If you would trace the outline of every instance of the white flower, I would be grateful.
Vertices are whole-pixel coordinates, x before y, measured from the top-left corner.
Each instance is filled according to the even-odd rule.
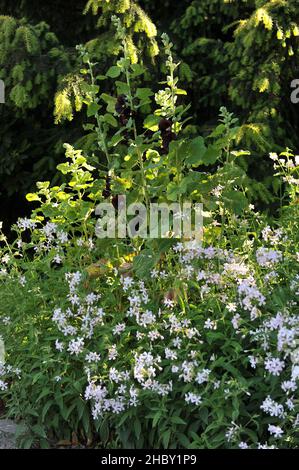
[[[192,393],[193,392],[189,392],[185,394],[185,401],[188,403],[194,404],[198,406],[199,405],[202,403],[202,399],[200,395]]]
[[[85,356],[85,360],[89,363],[94,362],[99,362],[101,359],[101,355],[95,352],[90,352]]]
[[[258,359],[257,358],[253,356],[250,356],[248,357],[251,367],[255,369],[258,362]]]
[[[100,296],[94,293],[89,293],[89,294],[85,296],[87,297],[85,299],[87,304],[90,305],[91,305],[97,301],[100,297]]]
[[[279,262],[282,260],[282,253],[276,250],[267,249],[267,248],[262,247],[257,250],[256,254],[256,258],[259,265],[263,267],[270,267]]]
[[[155,322],[156,318],[154,314],[151,311],[147,310],[141,315],[140,316],[138,321],[137,319],[137,323],[141,326],[145,327]]]
[[[113,335],[120,335],[125,329],[125,323],[119,323],[113,328],[112,333],[113,331]]]
[[[2,380],[0,380],[0,390],[3,391],[7,390],[8,386],[8,384]]]
[[[7,254],[6,254],[2,257],[1,261],[5,264],[8,264],[10,260],[10,256]]]
[[[269,358],[265,360],[265,369],[269,371],[272,375],[279,376],[283,369],[284,369],[285,364],[286,363],[278,358],[269,357]]]
[[[232,422],[232,426],[228,428],[225,434],[225,436],[228,441],[229,442],[235,439],[237,434],[239,431],[239,426],[235,424],[237,423]]]
[[[177,359],[177,355],[176,352],[173,351],[169,348],[165,348],[165,355],[166,359],[175,360]]]
[[[204,326],[204,328],[208,329],[212,329],[216,330],[217,329],[217,325],[216,321],[212,320],[209,318],[205,321]]]
[[[27,281],[26,280],[25,276],[20,276],[19,281],[19,282],[23,288],[25,286]]]
[[[203,369],[202,371],[198,372],[197,377],[196,375],[195,381],[199,384],[201,384],[208,381],[209,376],[211,372],[209,369]]]
[[[82,277],[81,273],[78,271],[74,273],[67,273],[66,272],[65,277],[69,285],[70,292],[74,292],[74,291],[79,283],[80,284]]]
[[[233,326],[233,328],[237,330],[239,327],[239,325],[241,318],[239,314],[235,314],[237,315],[234,315],[231,321],[231,322]]]
[[[117,358],[118,354],[117,349],[115,344],[110,347],[112,348],[109,348],[108,353],[108,360],[115,360]]]
[[[89,251],[92,251],[95,246],[94,242],[93,242],[92,238],[89,238],[88,241],[88,247]]]
[[[266,443],[264,444],[258,443],[258,449],[264,449],[262,450],[268,449],[266,450],[271,449],[275,449],[277,448],[273,445],[271,445],[271,446]]]
[[[123,287],[123,290],[126,292],[129,288],[133,286],[134,282],[132,278],[128,276],[121,276],[120,281]]]
[[[61,264],[62,262],[62,258],[58,252],[54,257],[53,260],[53,262],[57,264]]]
[[[289,380],[291,381],[286,381],[282,382],[281,387],[287,394],[290,391],[296,391],[297,387],[296,383],[297,382]]]
[[[268,396],[264,401],[261,406],[261,409],[268,414],[273,417],[283,417],[285,413],[284,410],[283,406],[272,400],[270,396]]]
[[[179,337],[175,337],[177,338],[174,338],[172,342],[174,347],[178,348],[179,350],[181,347],[182,341]]]
[[[229,312],[235,312],[237,308],[237,307],[236,303],[228,303],[226,307]]]
[[[272,161],[276,161],[278,160],[278,156],[277,153],[271,152],[269,155],[270,159],[274,160]]]
[[[171,308],[175,305],[174,304],[173,300],[166,298],[164,300],[164,305],[167,307]]]
[[[286,404],[287,408],[291,411],[294,410],[295,406],[292,398],[288,398],[290,399],[287,399]]]
[[[23,230],[30,229],[34,229],[36,227],[36,223],[33,221],[27,218],[20,218],[19,220],[18,218],[17,224],[18,228],[22,229]]]
[[[283,433],[283,430],[278,426],[270,425],[269,423],[268,428],[268,430],[270,434],[272,434],[275,438],[279,438],[282,437]]]
[[[299,377],[299,365],[294,365],[292,369],[292,381],[294,381],[298,379]]]
[[[80,238],[76,240],[76,243],[78,247],[82,247],[84,244],[84,239],[82,238]]]
[[[60,242],[61,243],[66,243],[68,240],[68,234],[66,232],[60,231],[58,232],[57,233],[57,238]]]
[[[56,233],[57,227],[57,225],[55,223],[47,222],[45,226],[42,228],[42,232],[50,239],[52,238],[54,233]]]
[[[214,188],[211,190],[211,194],[218,198],[221,196],[222,191],[224,188],[224,186],[220,185],[218,185],[218,186]]]
[[[121,375],[113,366],[109,371],[109,377],[110,381],[117,383],[121,380]]]

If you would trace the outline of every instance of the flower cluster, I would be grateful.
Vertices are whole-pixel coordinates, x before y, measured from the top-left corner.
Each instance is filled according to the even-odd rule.
[[[168,402],[181,399],[190,409],[190,413],[200,413],[203,408],[212,411],[216,403],[241,401],[245,403],[257,394],[255,383],[260,377],[266,384],[264,397],[254,398],[255,412],[259,416],[267,415],[277,421],[260,432],[263,441],[253,440],[247,435],[244,417],[240,416],[240,423],[234,418],[234,425],[222,431],[229,445],[244,448],[269,448],[286,435],[297,432],[299,417],[295,396],[297,391],[299,374],[299,321],[296,301],[287,299],[278,312],[271,299],[280,284],[279,272],[292,254],[271,250],[266,247],[252,248],[252,256],[248,262],[235,252],[210,246],[204,247],[195,242],[175,244],[171,252],[177,266],[169,271],[164,267],[153,271],[150,279],[146,281],[135,278],[132,274],[121,275],[116,268],[101,293],[85,291],[81,272],[66,273],[65,277],[69,291],[66,297],[69,306],[64,310],[58,307],[54,309],[53,320],[61,334],[54,344],[58,353],[81,358],[87,381],[85,399],[92,402],[92,415],[97,421],[110,413],[117,415],[142,406],[159,396],[167,398]],[[235,351],[246,352],[233,359],[228,337],[234,345]],[[273,394],[273,379],[279,380],[281,393]],[[114,292],[118,299],[117,303],[109,300],[109,292]],[[275,267],[278,271],[276,276],[264,279]],[[263,238],[270,239],[270,229],[265,229]],[[281,236],[275,232],[276,243],[281,243]],[[188,304],[182,304],[182,296],[188,297]],[[231,368],[232,361],[237,364]]]

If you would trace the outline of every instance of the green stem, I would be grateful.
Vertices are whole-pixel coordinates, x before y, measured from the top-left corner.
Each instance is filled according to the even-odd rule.
[[[144,167],[143,160],[143,156],[138,145],[136,145],[140,170],[142,185],[143,195],[146,203],[147,211],[149,211],[149,206],[150,202],[148,194],[146,180]],[[132,94],[131,90],[130,73],[126,65],[125,70],[126,81],[128,88],[128,96],[130,107],[133,112],[134,106]],[[135,143],[138,137],[135,120],[133,118],[133,131]],[[128,56],[126,42],[124,41],[123,45],[124,47],[124,52],[125,60]]]
[[[109,168],[111,167],[111,164],[109,152],[106,143],[104,132],[102,127],[102,123],[99,116],[98,112],[96,112],[95,117],[97,124],[97,128],[99,139],[101,146],[99,146],[104,152],[106,157]],[[92,86],[95,86],[95,80],[93,72],[92,65],[90,61],[88,61],[89,71],[91,79]],[[92,92],[92,97],[94,102],[98,103],[98,99],[93,90]]]

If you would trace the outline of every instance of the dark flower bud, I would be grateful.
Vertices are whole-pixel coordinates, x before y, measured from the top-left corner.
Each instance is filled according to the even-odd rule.
[[[115,111],[119,114],[121,114],[126,107],[127,103],[127,100],[125,95],[120,95],[117,97],[117,101],[115,107]]]
[[[170,131],[171,129],[172,123],[169,119],[163,118],[162,118],[159,123],[159,129],[162,133],[166,131]]]
[[[102,195],[104,198],[108,198],[111,194],[111,176],[107,175],[106,178],[106,184],[105,188],[102,193]]]
[[[174,132],[170,131],[169,131],[162,133],[162,149],[160,153],[163,155],[167,154],[169,150],[169,144],[174,140],[176,140],[177,136]]]

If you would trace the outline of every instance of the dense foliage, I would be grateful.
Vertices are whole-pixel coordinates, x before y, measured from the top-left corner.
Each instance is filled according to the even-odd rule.
[[[112,13],[118,14],[127,30],[128,48],[133,62],[146,63],[149,68],[144,80],[153,88],[165,71],[163,63],[158,59],[157,32],[166,31],[176,42],[176,54],[180,60],[179,75],[185,82],[192,104],[193,126],[208,134],[215,125],[219,108],[224,105],[239,116],[240,122],[237,145],[251,148],[252,156],[243,160],[249,174],[274,195],[276,190],[271,167],[265,155],[269,150],[282,151],[286,146],[298,148],[298,124],[296,105],[290,103],[290,83],[296,76],[298,64],[298,13],[296,0],[246,0],[242,1],[208,0],[182,0],[173,7],[169,0],[163,2],[144,0],[82,0],[74,2],[71,9],[64,0],[49,2],[20,0],[13,2],[0,0],[0,78],[6,83],[6,104],[0,108],[2,121],[0,145],[1,207],[11,207],[13,217],[27,211],[17,205],[18,198],[32,188],[38,179],[47,178],[58,183],[60,176],[56,172],[56,166],[63,158],[63,143],[67,141],[89,152],[90,139],[80,140],[82,122],[86,122],[82,109],[82,77],[75,47],[78,43],[84,44],[97,65],[97,73],[102,74],[112,63],[119,50],[110,19]],[[255,197],[259,202],[266,203],[258,192]],[[3,215],[4,222],[13,221],[8,215]],[[71,127],[68,120],[73,120]]]
[[[6,363],[0,367],[0,389],[8,415],[19,421],[19,444],[24,447],[57,445],[57,441],[102,447],[161,448],[298,448],[299,405],[298,400],[299,362],[298,347],[298,186],[299,158],[289,150],[270,154],[278,193],[279,217],[275,219],[257,212],[252,203],[260,186],[247,175],[244,159],[251,152],[238,149],[240,123],[225,107],[221,107],[215,130],[204,136],[190,132],[185,92],[178,83],[179,65],[172,56],[173,45],[166,34],[162,35],[163,66],[167,74],[160,90],[145,86],[149,70],[136,61],[121,19],[113,17],[114,38],[118,43],[119,59],[99,75],[92,53],[84,45],[77,48],[81,80],[81,108],[87,111],[85,130],[89,137],[89,152],[65,144],[66,158],[58,167],[64,181],[54,186],[48,181],[38,182],[36,192],[27,193],[27,199],[35,205],[30,218],[20,218],[13,227],[17,238],[11,243],[1,234],[0,309],[0,331],[6,346]],[[189,201],[204,204],[204,227],[202,244],[188,236],[180,240],[170,237],[145,240],[141,237],[102,239],[95,237],[96,220],[95,209],[100,202],[112,202],[117,208],[116,197],[125,193],[129,202],[149,204],[154,201],[170,203]]]

